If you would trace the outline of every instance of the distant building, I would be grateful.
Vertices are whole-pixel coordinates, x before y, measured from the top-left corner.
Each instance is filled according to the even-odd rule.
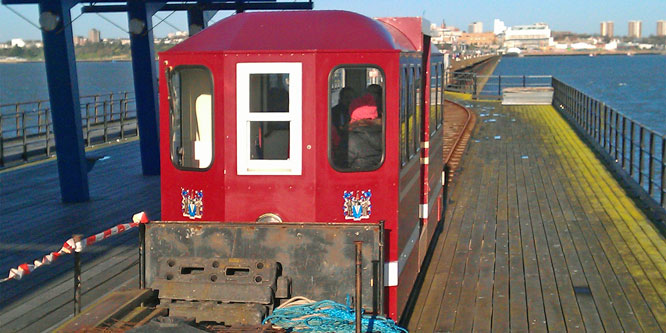
[[[600,23],[600,35],[604,37],[613,37],[614,35],[614,23],[611,21],[605,21]]]
[[[11,40],[11,47],[18,47],[22,48],[26,46],[26,44],[24,40],[20,38],[16,38]]]
[[[485,33],[463,33],[462,34],[458,41],[464,43],[468,45],[488,47],[496,44],[496,37],[494,33],[490,32]]]
[[[99,43],[101,40],[101,33],[99,30],[92,28],[94,29],[90,29],[88,35],[88,41],[91,43]]]
[[[493,28],[493,32],[496,36],[497,35],[504,33],[506,30],[507,29],[504,22],[499,19],[494,19]]]
[[[468,33],[482,33],[483,31],[483,23],[478,21],[470,24],[468,29]]]
[[[642,21],[629,21],[628,24],[628,37],[639,38],[641,37],[642,33]]]
[[[82,45],[86,43],[87,39],[85,37],[81,36],[73,36],[73,39],[74,45]]]
[[[516,26],[507,28],[504,38],[503,47],[508,48],[535,49],[548,47],[554,45],[553,39],[551,36],[551,31],[548,25],[544,23],[537,23],[532,25],[528,25]]]
[[[657,21],[657,26],[656,35],[659,36],[666,36],[666,21],[662,20],[658,20],[660,21]]]
[[[431,27],[432,37],[431,39],[432,43],[440,45],[447,44],[455,44],[462,35],[462,31],[455,27]]]

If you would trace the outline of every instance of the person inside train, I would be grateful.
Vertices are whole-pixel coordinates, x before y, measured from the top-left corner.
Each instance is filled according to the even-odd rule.
[[[382,130],[382,125],[378,100],[379,101],[381,97],[381,87],[377,85],[372,85],[368,87],[366,94],[352,101],[350,105],[350,123],[348,127],[348,164],[351,169],[360,170],[370,170],[376,168],[380,162],[383,153]],[[377,96],[377,86],[379,91]]]
[[[349,108],[355,93],[351,87],[343,87],[339,93],[338,104],[332,108],[331,117],[332,117],[331,121],[333,126],[331,135],[334,137],[333,142],[333,157],[336,165],[347,167],[348,141],[348,126],[350,119],[350,113]]]

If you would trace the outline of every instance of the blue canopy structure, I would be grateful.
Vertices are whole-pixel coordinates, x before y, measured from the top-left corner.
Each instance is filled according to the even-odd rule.
[[[132,63],[140,140],[142,170],[144,175],[156,175],[160,174],[157,70],[154,51],[152,16],[159,10],[178,11],[187,11],[188,24],[190,35],[205,29],[213,13],[218,10],[234,10],[239,13],[248,10],[272,10],[313,9],[313,0],[298,2],[280,2],[273,0],[210,0],[188,1],[140,0],[117,1],[111,0],[86,1],[72,0],[1,0],[4,5],[37,4],[39,8],[39,20],[42,32],[45,60],[54,134],[56,145],[61,197],[63,202],[81,202],[89,200],[88,171],[84,148],[77,73],[72,30],[71,8],[80,3],[84,4],[82,9],[83,13],[100,12],[127,12],[130,36]]]

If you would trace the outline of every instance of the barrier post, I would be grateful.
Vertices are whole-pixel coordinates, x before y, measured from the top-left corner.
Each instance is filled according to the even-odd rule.
[[[80,314],[81,310],[81,267],[80,248],[75,246],[73,256],[74,254],[74,315]],[[77,234],[72,236],[75,243],[81,242],[82,235]]]
[[[144,223],[140,223],[139,226],[139,277],[140,289],[145,289],[145,234],[146,226]]]
[[[360,333],[362,330],[362,291],[361,293],[362,285],[362,246],[363,242],[359,241],[355,241],[356,258],[356,262],[355,301],[355,332]]]

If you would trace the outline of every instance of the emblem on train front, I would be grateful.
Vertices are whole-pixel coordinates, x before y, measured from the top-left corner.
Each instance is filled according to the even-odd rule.
[[[372,194],[370,190],[364,191],[345,191],[343,195],[344,202],[343,207],[343,213],[346,219],[350,219],[355,221],[359,221],[363,219],[368,219],[371,214],[371,207],[372,207],[370,199]]]
[[[187,190],[181,188],[181,193],[182,197],[181,206],[183,216],[192,219],[201,218],[203,214],[203,191]]]

